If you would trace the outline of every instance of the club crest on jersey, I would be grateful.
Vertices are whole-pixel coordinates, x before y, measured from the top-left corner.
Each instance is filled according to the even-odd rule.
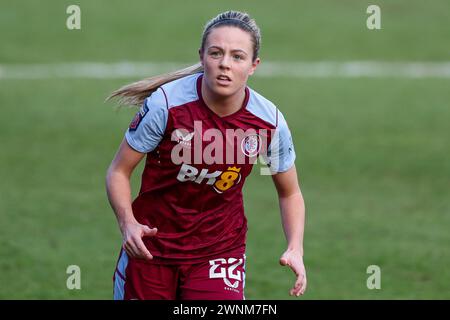
[[[177,143],[182,145],[182,146],[190,149],[191,147],[191,141],[195,133],[195,131],[190,133],[186,130],[182,129],[177,129],[173,132],[172,136],[172,140],[177,142]]]
[[[259,151],[260,151],[261,145],[261,139],[259,135],[255,134],[251,135],[249,135],[244,138],[241,143],[241,149],[244,154],[249,157],[253,157],[257,156]]]
[[[149,110],[146,104],[147,103],[144,103],[131,122],[129,126],[129,130],[131,131],[135,131],[138,127],[142,120],[145,116]]]

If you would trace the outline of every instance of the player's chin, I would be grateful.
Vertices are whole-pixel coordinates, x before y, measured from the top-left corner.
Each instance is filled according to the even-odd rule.
[[[220,96],[227,97],[232,95],[235,93],[236,89],[233,85],[224,86],[220,85],[215,85],[214,88],[215,93]]]

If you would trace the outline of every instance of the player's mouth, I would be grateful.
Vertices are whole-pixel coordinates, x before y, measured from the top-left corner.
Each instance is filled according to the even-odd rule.
[[[227,85],[231,84],[232,81],[231,78],[225,75],[218,75],[220,76],[216,77],[217,82],[221,85]]]

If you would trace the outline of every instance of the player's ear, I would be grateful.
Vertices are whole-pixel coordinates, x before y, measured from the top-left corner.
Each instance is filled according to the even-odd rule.
[[[250,70],[249,75],[253,75],[257,67],[260,63],[261,62],[259,57],[255,59],[256,60],[252,62],[252,65]]]
[[[203,53],[201,49],[201,47],[198,51],[199,55],[199,58],[202,65],[203,67]]]

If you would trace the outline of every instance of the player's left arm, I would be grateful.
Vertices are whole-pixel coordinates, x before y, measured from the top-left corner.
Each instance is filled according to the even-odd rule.
[[[289,266],[296,275],[296,279],[294,287],[290,290],[290,294],[296,296],[303,295],[306,289],[307,284],[306,273],[303,261],[303,240],[305,220],[305,209],[304,200],[299,186],[295,164],[291,168],[284,172],[278,173],[272,176],[278,195],[283,229],[287,240],[287,249],[280,258],[280,264],[284,266]]]

